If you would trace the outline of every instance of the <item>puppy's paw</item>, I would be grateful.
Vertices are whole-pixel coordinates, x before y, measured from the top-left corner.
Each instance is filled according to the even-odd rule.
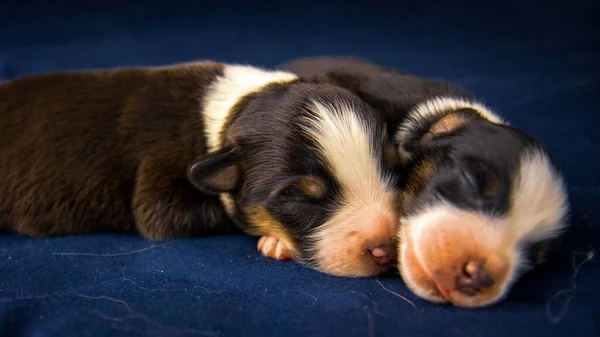
[[[274,236],[262,236],[259,240],[257,246],[258,250],[262,252],[266,256],[278,260],[291,260],[293,255],[293,248],[288,245],[285,241],[278,238]]]

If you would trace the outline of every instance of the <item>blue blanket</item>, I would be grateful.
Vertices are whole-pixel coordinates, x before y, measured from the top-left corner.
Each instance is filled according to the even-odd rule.
[[[546,143],[567,176],[573,206],[570,229],[548,263],[521,279],[505,301],[486,309],[470,310],[430,304],[412,295],[396,274],[366,279],[346,279],[321,274],[291,262],[278,262],[262,257],[256,250],[256,237],[230,236],[151,242],[136,236],[100,234],[48,239],[35,239],[0,233],[0,336],[472,336],[600,336],[600,256],[594,256],[600,247],[600,131],[600,106],[597,101],[600,90],[598,7],[594,2],[510,1],[498,6],[476,1],[432,2],[365,2],[361,4],[301,1],[287,1],[275,6],[216,1],[208,5],[173,0],[150,2],[107,2],[97,5],[25,1],[4,3],[0,8],[0,80],[54,70],[162,64],[204,59],[272,66],[300,56],[352,54],[419,75],[453,80],[473,91],[510,122],[530,132]]]

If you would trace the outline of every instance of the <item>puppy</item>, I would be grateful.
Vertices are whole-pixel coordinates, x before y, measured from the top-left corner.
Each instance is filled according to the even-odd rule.
[[[534,265],[543,261],[543,250],[564,230],[569,207],[565,184],[561,173],[542,144],[532,136],[506,122],[464,89],[447,82],[423,79],[359,59],[347,57],[317,57],[294,60],[279,67],[307,79],[340,85],[351,90],[386,116],[405,166],[399,173],[402,177],[402,191],[399,201],[403,209],[399,234],[399,271],[410,289],[419,296],[433,302],[449,302],[458,307],[479,307],[493,304],[505,296],[516,279]]]
[[[0,226],[30,236],[53,236],[104,230],[137,231],[151,240],[236,232],[236,228],[260,237],[258,248],[264,255],[278,259],[294,259],[320,271],[341,276],[367,276],[379,274],[394,266],[398,212],[395,202],[398,182],[393,178],[399,162],[393,143],[387,139],[384,119],[354,94],[335,85],[308,83],[287,72],[205,61],[161,67],[113,69],[41,74],[13,80],[0,85]]]

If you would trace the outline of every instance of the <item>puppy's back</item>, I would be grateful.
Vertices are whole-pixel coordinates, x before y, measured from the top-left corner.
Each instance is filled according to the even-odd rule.
[[[204,63],[177,67],[123,69],[53,73],[25,77],[0,84],[0,197],[0,225],[30,235],[50,235],[104,229],[132,230],[134,225],[131,204],[136,171],[142,158],[150,155],[184,174],[186,164],[192,161],[193,152],[204,144],[194,136],[193,129],[202,127],[199,115],[199,91],[217,75],[221,68],[216,64]]]
[[[440,80],[427,79],[406,73],[397,69],[383,66],[358,57],[344,56],[318,56],[294,59],[279,66],[280,69],[289,71],[305,79],[332,83],[351,90],[373,107],[387,116],[391,126],[390,130],[395,130],[395,126],[405,118],[407,113],[414,105],[436,96],[447,95],[470,97],[470,93],[455,84]]]

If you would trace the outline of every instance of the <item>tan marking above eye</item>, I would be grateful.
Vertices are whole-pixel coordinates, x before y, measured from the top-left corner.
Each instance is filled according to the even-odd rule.
[[[321,199],[325,196],[328,191],[327,185],[321,178],[312,176],[305,178],[301,179],[297,185],[298,187],[308,198],[316,200]]]
[[[428,134],[435,135],[441,135],[450,133],[456,130],[466,124],[470,119],[462,115],[455,113],[450,113],[435,123],[429,130]]]

